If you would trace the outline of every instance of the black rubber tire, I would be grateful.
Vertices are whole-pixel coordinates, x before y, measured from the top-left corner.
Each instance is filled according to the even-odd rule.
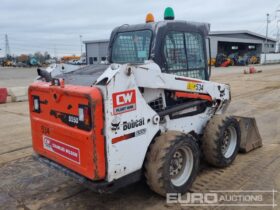
[[[199,170],[200,155],[200,151],[195,138],[192,135],[188,134],[187,135],[180,132],[174,131],[169,131],[156,138],[154,143],[150,145],[149,151],[147,152],[145,166],[145,173],[146,181],[149,187],[155,192],[165,197],[167,193],[180,193],[184,194],[189,189],[196,177]],[[188,179],[180,186],[176,186],[172,184],[170,176],[170,163],[174,153],[177,149],[183,147],[187,147],[191,150],[193,158],[193,164],[192,171]]]
[[[240,129],[238,121],[234,118],[230,116],[219,115],[215,115],[208,123],[205,129],[202,140],[202,150],[206,161],[212,165],[220,168],[229,166],[234,160],[236,157],[238,153],[240,146]],[[235,149],[233,153],[230,157],[226,158],[222,152],[222,142],[224,137],[224,133],[225,131],[229,126],[233,126],[235,128],[237,136],[237,141]]]

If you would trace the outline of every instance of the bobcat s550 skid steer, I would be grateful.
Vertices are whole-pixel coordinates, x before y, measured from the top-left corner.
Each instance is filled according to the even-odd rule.
[[[261,145],[261,140],[254,119],[222,115],[231,101],[230,86],[209,81],[210,73],[207,63],[207,52],[206,43],[209,30],[209,24],[175,21],[172,10],[168,8],[165,13],[165,21],[154,22],[151,14],[147,15],[146,24],[130,25],[124,25],[116,28],[111,35],[108,51],[108,65],[91,65],[52,78],[51,73],[38,69],[40,80],[32,84],[29,88],[29,99],[33,145],[38,160],[71,176],[95,191],[101,192],[114,190],[145,177],[147,183],[152,190],[164,196],[170,192],[185,193],[194,181],[199,169],[199,165],[201,157],[214,166],[219,167],[225,167],[231,164],[240,150],[248,151]]]

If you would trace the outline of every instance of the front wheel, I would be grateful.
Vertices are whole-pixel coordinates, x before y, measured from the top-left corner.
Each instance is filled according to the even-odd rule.
[[[165,197],[167,193],[186,193],[189,188],[193,182],[198,172],[199,168],[199,148],[194,137],[190,134],[186,135],[182,133],[174,131],[170,131],[156,138],[154,143],[150,147],[147,156],[145,166],[145,174],[147,183],[152,190]]]
[[[212,118],[208,123],[205,129],[202,141],[202,147],[203,153],[207,162],[217,167],[225,167],[230,165],[234,160],[239,150],[240,144],[240,129],[238,121],[234,118],[229,116],[222,116],[224,115],[219,116],[217,115]]]

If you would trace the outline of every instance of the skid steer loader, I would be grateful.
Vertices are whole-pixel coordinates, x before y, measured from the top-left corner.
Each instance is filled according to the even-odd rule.
[[[145,24],[131,25],[123,25],[112,31],[108,51],[108,65],[91,65],[77,70],[53,77],[50,72],[38,69],[40,79],[29,87],[29,99],[33,146],[37,159],[51,167],[57,169],[74,178],[89,188],[99,192],[111,192],[119,188],[139,180],[144,176],[150,188],[159,194],[164,196],[168,193],[185,193],[194,181],[199,169],[200,160],[202,156],[209,163],[217,167],[225,167],[231,164],[240,150],[247,152],[262,145],[255,119],[223,115],[231,100],[230,89],[229,85],[209,81],[211,71],[208,69],[207,60],[206,40],[209,32],[209,24],[180,21],[175,21],[172,9],[168,8],[165,13],[165,21],[153,22],[153,16],[149,13]]]

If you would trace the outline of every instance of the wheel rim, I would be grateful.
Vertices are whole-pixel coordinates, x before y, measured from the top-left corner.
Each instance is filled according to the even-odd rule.
[[[224,132],[224,137],[222,143],[222,152],[225,158],[227,158],[231,157],[234,153],[237,143],[237,134],[236,130],[233,126],[229,126]]]
[[[193,156],[192,152],[190,148],[179,148],[181,149],[177,149],[174,153],[170,163],[170,175],[172,184],[176,186],[181,186],[186,183],[190,176],[193,168]]]

